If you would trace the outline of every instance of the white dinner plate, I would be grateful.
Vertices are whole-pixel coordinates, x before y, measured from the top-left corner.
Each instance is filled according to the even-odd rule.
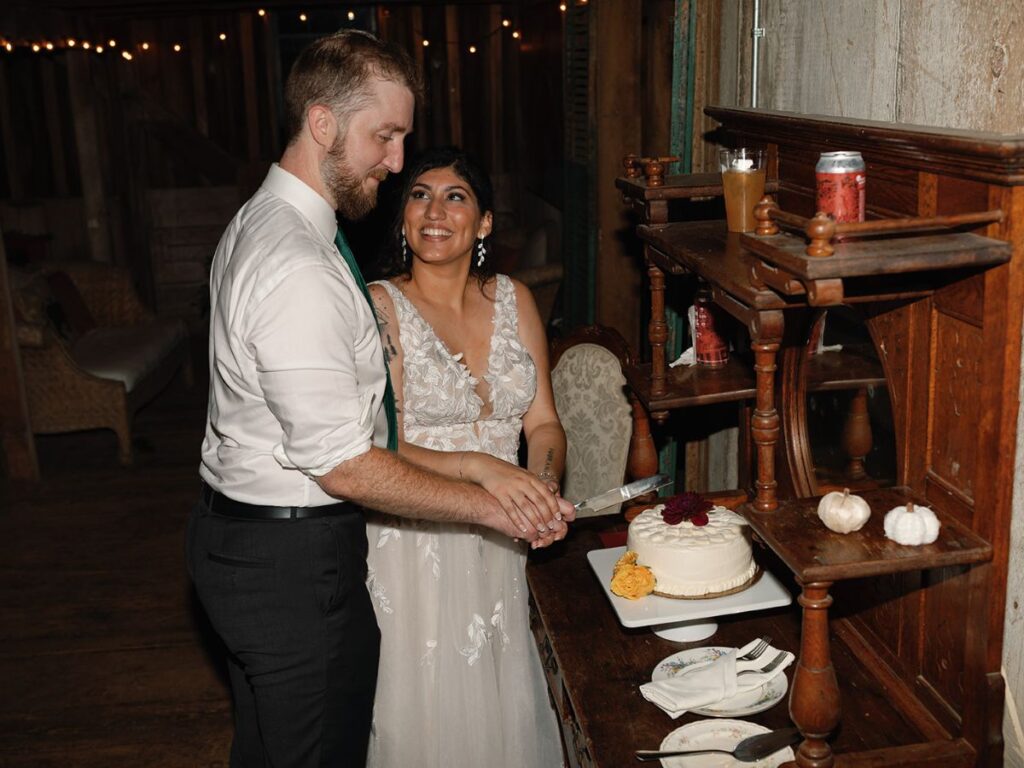
[[[769,732],[768,728],[757,724],[738,720],[701,720],[683,726],[669,733],[660,745],[661,751],[695,748],[710,748],[733,749],[743,738]],[[665,768],[776,768],[784,762],[794,760],[795,756],[791,747],[787,747],[771,755],[755,762],[741,762],[726,754],[701,754],[664,758],[660,761]]]
[[[767,710],[783,700],[788,689],[788,680],[784,671],[758,688],[740,693],[711,705],[691,709],[692,713],[711,717],[742,717]],[[674,677],[695,664],[713,661],[732,648],[717,646],[707,646],[684,650],[665,658],[657,664],[652,673],[652,681],[656,682]]]

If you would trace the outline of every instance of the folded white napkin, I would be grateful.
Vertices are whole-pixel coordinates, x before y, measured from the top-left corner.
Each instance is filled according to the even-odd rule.
[[[757,644],[756,640],[738,649],[731,649],[715,660],[702,665],[695,665],[680,675],[656,682],[650,682],[640,686],[640,691],[644,698],[654,703],[674,719],[692,709],[707,706],[760,687],[785,670],[796,657],[787,651],[783,662],[769,673],[757,673],[737,674],[746,670],[755,670],[765,666],[782,651],[770,646],[755,660],[738,662],[737,657],[745,654]]]

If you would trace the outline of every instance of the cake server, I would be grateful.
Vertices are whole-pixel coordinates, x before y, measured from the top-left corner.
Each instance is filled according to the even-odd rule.
[[[755,762],[799,741],[802,733],[796,728],[785,728],[748,737],[738,742],[732,750],[696,746],[692,749],[673,750],[669,751],[639,750],[635,752],[637,760],[642,761],[659,760],[663,758],[693,754],[714,753],[723,753],[732,755],[739,762]]]
[[[620,502],[624,502],[651,492],[671,484],[673,482],[668,475],[658,474],[618,487],[583,500],[574,505],[577,512],[585,510],[596,512]]]

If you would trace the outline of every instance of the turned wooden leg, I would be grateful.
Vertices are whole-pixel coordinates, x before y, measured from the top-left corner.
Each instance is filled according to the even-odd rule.
[[[798,599],[803,611],[800,654],[797,663],[790,695],[789,710],[791,719],[800,730],[804,738],[796,753],[796,765],[800,768],[832,768],[834,760],[827,738],[840,722],[840,701],[837,681],[831,661],[828,620],[828,609],[833,601],[828,592],[832,582],[802,583],[802,593]]]
[[[648,329],[648,337],[651,348],[651,393],[652,397],[664,395],[666,391],[666,370],[665,347],[668,336],[668,328],[665,313],[665,280],[663,271],[648,261],[648,274],[650,283],[651,303],[651,314]]]
[[[774,389],[774,376],[776,369],[776,359],[779,343],[755,342],[750,344],[755,356],[756,392],[755,408],[751,421],[751,432],[757,453],[757,476],[755,482],[756,495],[752,505],[759,511],[765,512],[775,510],[778,506],[775,475],[775,447],[778,440],[780,420],[775,406]]]
[[[872,434],[867,405],[867,388],[860,388],[854,393],[844,425],[841,440],[841,445],[848,459],[845,475],[852,480],[859,480],[867,477],[863,461],[872,448]]]

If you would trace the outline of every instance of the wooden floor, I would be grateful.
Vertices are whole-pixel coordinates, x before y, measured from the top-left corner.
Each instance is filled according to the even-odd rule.
[[[226,765],[231,733],[229,694],[217,662],[218,652],[195,607],[183,559],[184,527],[198,490],[197,467],[205,413],[206,388],[204,381],[187,391],[179,378],[136,418],[136,465],[120,468],[113,433],[103,431],[37,438],[43,481],[36,486],[15,486],[0,477],[0,766],[189,768]]]

